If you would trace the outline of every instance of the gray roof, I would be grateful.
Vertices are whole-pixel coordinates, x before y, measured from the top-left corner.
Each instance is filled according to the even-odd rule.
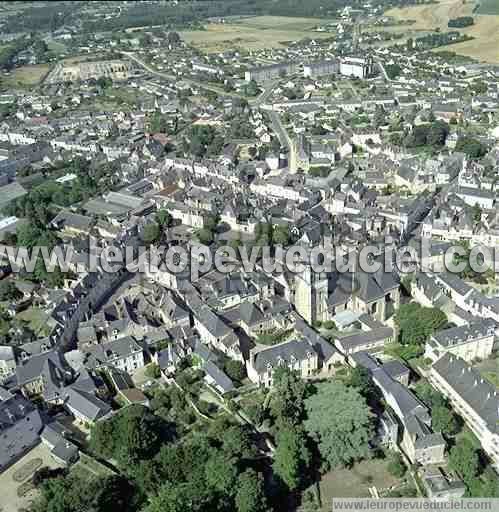
[[[111,407],[106,403],[101,400],[94,395],[78,389],[76,388],[70,387],[66,389],[67,397],[66,405],[75,410],[90,421],[95,421],[109,413],[111,411]]]
[[[311,355],[315,355],[315,352],[311,344],[306,339],[298,340],[294,340],[286,341],[276,345],[260,350],[254,354],[254,367],[258,372],[262,372],[266,371],[268,366],[276,367],[280,364],[286,365],[290,363],[293,357],[297,361],[301,361],[305,360]]]
[[[443,330],[438,332],[433,335],[433,339],[441,346],[446,347],[459,344],[489,336],[494,336],[495,329],[498,327],[497,323],[492,319],[482,319],[469,325],[465,325]]]
[[[362,332],[348,336],[343,337],[338,340],[341,345],[346,352],[365,345],[383,341],[393,336],[393,329],[389,327],[381,327],[368,331]]]
[[[32,357],[23,364],[16,368],[16,373],[18,385],[22,386],[42,377],[44,382],[44,388],[43,395],[45,399],[49,400],[53,399],[62,394],[62,390],[65,382],[65,370],[59,352],[55,351],[50,351]]]
[[[398,360],[393,360],[386,362],[382,365],[382,369],[391,377],[394,379],[401,376],[406,375],[410,373],[409,369]]]
[[[51,451],[54,456],[68,464],[78,455],[79,451],[76,445],[67,439],[66,438],[67,432],[65,427],[57,421],[55,421],[47,425],[46,425],[41,434],[42,440],[51,447]]]
[[[109,363],[121,358],[125,358],[135,353],[142,351],[141,347],[133,337],[129,336],[125,336],[116,340],[113,340],[105,343],[86,347],[86,352],[89,356],[87,363],[88,366],[93,367],[97,367],[107,363]]]
[[[470,366],[462,359],[447,353],[432,365],[432,370],[442,377],[455,392],[482,418],[492,432],[499,433],[499,400],[497,390],[491,383],[484,379],[479,372]]]
[[[221,389],[224,394],[234,389],[234,385],[230,378],[211,361],[207,361],[203,364],[202,368],[206,373],[208,375],[213,379],[217,386]]]

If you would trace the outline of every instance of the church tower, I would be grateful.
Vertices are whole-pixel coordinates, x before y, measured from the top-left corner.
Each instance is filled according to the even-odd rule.
[[[304,272],[295,276],[295,282],[294,305],[298,313],[310,324],[312,324],[318,321],[322,322],[327,320],[328,281],[327,273],[323,272],[319,273],[314,271],[310,265],[306,265]]]

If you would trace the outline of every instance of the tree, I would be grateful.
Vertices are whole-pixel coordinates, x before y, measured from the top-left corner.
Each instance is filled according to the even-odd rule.
[[[290,244],[291,240],[291,234],[288,226],[278,226],[273,227],[272,235],[272,239],[273,243],[277,245],[281,245],[285,247]]]
[[[482,214],[482,210],[479,204],[477,202],[472,208],[472,212],[473,218],[475,222],[480,222],[481,220]]]
[[[387,469],[390,474],[398,478],[402,478],[405,474],[407,470],[401,455],[397,452],[391,455],[387,467]]]
[[[372,415],[363,397],[355,388],[346,386],[338,382],[330,382],[319,385],[316,393],[305,400],[307,419],[304,423],[304,427],[317,444],[325,466],[331,468],[350,464],[356,460],[367,457],[370,452],[369,443],[373,435]]]
[[[150,223],[145,226],[143,232],[142,237],[145,243],[153,243],[159,240],[161,233],[160,226],[156,223]]]
[[[233,380],[240,382],[245,378],[246,374],[245,368],[243,364],[239,361],[228,359],[224,365],[224,370],[227,375]]]
[[[235,492],[236,487],[235,486],[237,479],[237,467],[234,460],[222,452],[214,454],[204,465],[205,469],[205,477],[208,487],[217,491],[226,496],[231,495]]]
[[[460,475],[465,483],[471,482],[478,472],[479,468],[479,459],[478,454],[473,444],[470,440],[465,438],[451,448],[449,455],[449,467]]]
[[[156,213],[156,221],[159,225],[162,228],[170,226],[172,222],[172,217],[168,211],[169,210],[167,210],[163,208]]]
[[[263,479],[261,475],[250,468],[241,474],[238,479],[235,501],[237,512],[265,512],[267,508],[266,496],[265,496]]]
[[[350,375],[349,385],[354,387],[358,389],[359,393],[367,400],[374,399],[378,398],[380,393],[379,388],[375,385],[369,372],[366,368],[361,366],[356,366],[358,367],[353,368]]]
[[[462,137],[457,141],[455,150],[458,152],[463,152],[470,158],[474,159],[478,159],[482,157],[486,154],[487,150],[485,146],[479,141],[473,138],[469,137]]]
[[[277,422],[289,422],[293,424],[298,424],[303,416],[304,410],[304,401],[307,391],[306,384],[301,378],[297,372],[289,370],[287,367],[277,367],[273,373],[273,382],[274,388],[270,405],[271,412]]]
[[[387,124],[386,121],[386,112],[382,106],[376,106],[376,109],[373,118],[373,125],[377,128],[378,128]]]
[[[432,422],[432,427],[435,431],[439,431],[449,436],[455,434],[459,429],[459,424],[455,415],[448,407],[442,405],[435,407],[431,410]]]
[[[399,338],[401,343],[407,345],[415,345],[420,346],[436,331],[442,328],[447,322],[446,315],[441,311],[435,308],[423,307],[416,303],[410,303],[406,304],[402,304],[395,315],[395,321],[399,329]]]
[[[310,462],[310,454],[306,446],[305,437],[301,429],[291,424],[287,424],[281,428],[277,437],[277,444],[274,456],[273,470],[280,479],[287,487],[291,491],[298,489],[303,483],[303,477],[307,472],[307,468]]]
[[[209,229],[203,228],[204,229],[199,229],[196,233],[197,236],[200,242],[201,243],[207,245],[213,242],[214,238],[213,236],[213,232]]]
[[[147,377],[153,379],[157,379],[161,377],[161,372],[160,368],[157,364],[151,363],[146,369],[145,373]]]
[[[112,458],[116,460],[121,468],[129,470],[139,461],[150,458],[158,451],[161,439],[164,435],[164,425],[162,421],[144,406],[138,405],[133,405],[123,409],[109,420],[96,423],[92,428],[90,445],[93,452],[104,458]]]
[[[11,280],[3,279],[0,283],[0,301],[11,301],[19,299],[22,295],[20,291],[16,288],[15,283]]]

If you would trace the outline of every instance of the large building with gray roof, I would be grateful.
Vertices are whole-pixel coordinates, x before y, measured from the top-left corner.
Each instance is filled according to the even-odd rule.
[[[430,382],[449,399],[454,409],[462,418],[480,441],[484,450],[491,458],[495,467],[499,469],[499,398],[497,389],[464,360],[449,353],[446,353],[432,365],[429,376]]]

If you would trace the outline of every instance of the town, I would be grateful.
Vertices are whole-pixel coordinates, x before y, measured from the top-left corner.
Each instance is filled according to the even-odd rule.
[[[231,512],[330,511],[332,498],[499,498],[499,266],[499,62],[499,10],[493,1],[414,2],[407,0],[309,2],[301,7],[287,0],[131,2],[0,2],[0,512],[84,511],[167,512],[214,510]],[[265,251],[278,260],[281,249],[300,254],[300,269],[269,270],[261,254]],[[183,254],[180,272],[170,265],[140,267],[140,261],[161,249]],[[318,269],[312,260],[318,254],[337,254],[334,268]],[[358,262],[369,248],[369,260],[395,263],[371,272]],[[50,265],[48,253],[70,254],[64,263]],[[397,252],[410,251],[409,265],[395,265]],[[216,260],[212,266],[190,257],[203,252]],[[114,257],[114,253],[130,255],[138,271]],[[338,268],[350,258],[354,263],[346,272]],[[229,271],[216,265],[221,252]],[[426,23],[417,16],[435,10]]]

